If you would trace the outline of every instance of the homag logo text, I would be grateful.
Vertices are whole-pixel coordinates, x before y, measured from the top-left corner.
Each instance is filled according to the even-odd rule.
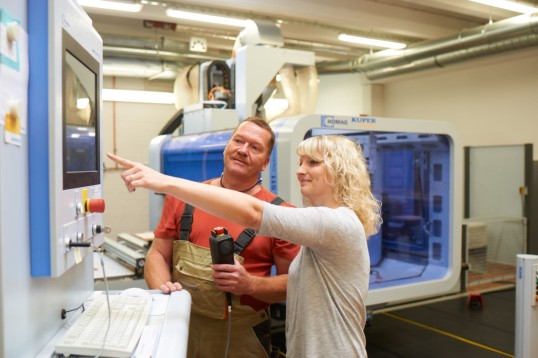
[[[321,126],[324,127],[334,127],[335,124],[340,125],[348,125],[348,120],[346,119],[337,119],[333,117],[335,116],[322,116],[321,119]]]

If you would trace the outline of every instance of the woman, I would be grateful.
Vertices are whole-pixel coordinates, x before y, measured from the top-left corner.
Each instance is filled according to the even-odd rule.
[[[304,246],[290,266],[287,297],[286,333],[288,357],[366,357],[364,329],[366,318],[365,302],[368,288],[370,266],[366,238],[376,232],[380,223],[380,205],[371,192],[369,175],[360,146],[343,136],[314,136],[300,143],[297,150],[300,159],[297,175],[306,208],[281,207],[260,201],[251,196],[234,191],[160,174],[138,163],[134,163],[110,154],[109,158],[128,169],[121,174],[130,192],[139,187],[173,195],[212,214],[254,229],[261,235],[272,236]],[[214,276],[217,284],[219,278],[228,273],[216,272]],[[219,271],[219,265],[213,265],[214,270]]]

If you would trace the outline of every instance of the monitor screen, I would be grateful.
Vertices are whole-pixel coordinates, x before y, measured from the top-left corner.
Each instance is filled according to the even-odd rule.
[[[98,79],[99,63],[87,52],[68,34],[64,31],[63,36],[64,44],[63,69],[63,189],[69,189],[100,184],[99,146],[99,122],[97,116],[99,116],[99,84]]]

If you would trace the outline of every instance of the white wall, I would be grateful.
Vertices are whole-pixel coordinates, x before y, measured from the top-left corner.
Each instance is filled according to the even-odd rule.
[[[464,146],[516,144],[534,143],[534,159],[538,158],[538,48],[506,55],[500,55],[484,60],[471,61],[464,64],[428,72],[412,78],[399,80],[385,85],[385,117],[407,117],[451,121],[461,132]]]
[[[151,139],[156,136],[164,125],[176,111],[174,105],[128,103],[124,102],[103,102],[103,122],[104,152],[112,152],[131,160],[146,163],[148,159],[148,149]],[[104,186],[104,197],[106,204],[106,209],[104,215],[104,222],[113,229],[107,236],[111,238],[116,238],[118,233],[126,232],[131,233],[145,232],[154,229],[149,227],[149,195],[147,190],[140,190],[133,193],[128,193],[120,176],[121,171],[110,159],[105,159]],[[117,78],[106,77],[103,83],[103,88],[114,88],[173,92],[172,84],[141,79]]]
[[[319,75],[319,82],[318,102],[315,113],[331,115],[359,115],[365,106],[363,102],[363,86],[360,74],[356,73],[348,74]]]

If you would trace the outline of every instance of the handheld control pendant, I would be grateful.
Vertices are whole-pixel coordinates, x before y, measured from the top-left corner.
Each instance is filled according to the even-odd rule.
[[[228,233],[227,229],[223,227],[215,227],[211,232],[211,237],[209,238],[210,244],[210,250],[213,264],[234,264],[234,242],[232,237]],[[226,298],[228,310],[224,309],[226,317],[231,310],[232,300],[231,293],[226,292]]]
[[[234,264],[234,242],[232,237],[228,233],[227,229],[223,227],[216,227],[211,231],[210,244],[210,248],[212,259],[213,264]]]

